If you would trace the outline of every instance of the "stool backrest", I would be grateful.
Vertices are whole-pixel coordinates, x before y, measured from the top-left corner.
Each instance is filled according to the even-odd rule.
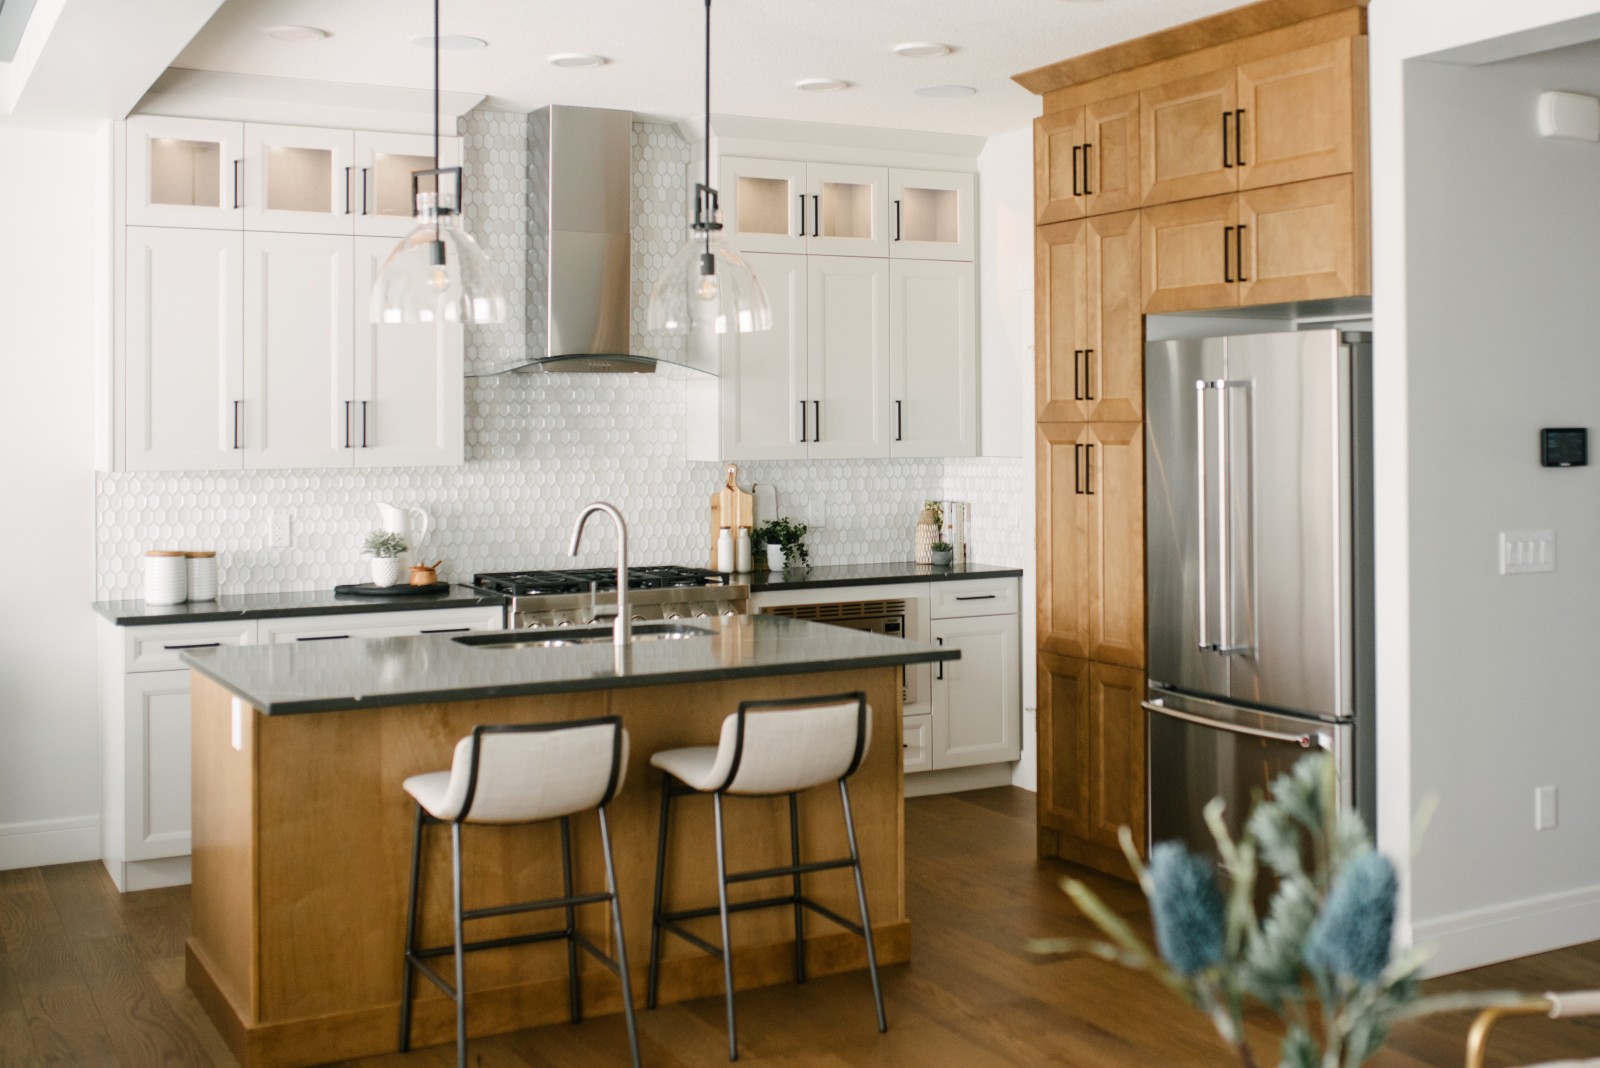
[[[717,768],[727,765],[724,792],[743,794],[777,794],[794,792],[853,775],[865,756],[870,739],[871,711],[862,692],[844,694],[773,701],[746,701],[723,722],[717,757]]]
[[[456,744],[451,770],[448,799],[461,799],[459,820],[473,822],[526,822],[553,818],[608,804],[624,782],[628,753],[628,737],[619,717],[611,716],[567,723],[539,724],[480,725]]]

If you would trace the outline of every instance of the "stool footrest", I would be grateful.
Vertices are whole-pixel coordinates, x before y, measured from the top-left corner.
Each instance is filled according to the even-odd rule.
[[[463,943],[463,952],[469,952],[550,941],[569,937],[568,931],[564,929]],[[454,954],[454,944],[433,947],[419,947],[410,951],[410,956],[419,960],[450,955]]]
[[[546,900],[462,911],[462,920],[469,920],[517,914],[527,912],[610,902],[612,894],[602,892]]]
[[[835,860],[819,861],[746,872],[731,872],[726,875],[726,880],[729,884],[810,873],[854,866],[855,861],[849,858]]]

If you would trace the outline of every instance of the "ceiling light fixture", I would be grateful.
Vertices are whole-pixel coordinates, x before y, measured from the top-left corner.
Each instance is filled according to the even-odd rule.
[[[795,88],[806,92],[829,92],[842,90],[850,87],[851,83],[837,79],[805,79],[795,83]]]
[[[412,186],[419,223],[388,256],[375,280],[369,306],[370,319],[376,323],[497,323],[506,320],[507,305],[504,287],[482,250],[461,225],[459,211],[464,190],[462,167],[440,168],[439,0],[433,0],[434,32],[433,67],[434,167],[412,172]],[[431,175],[434,179],[434,192],[419,192],[419,179]],[[452,174],[456,180],[453,194],[446,191],[443,179]]]
[[[329,37],[328,31],[316,27],[292,25],[279,25],[269,27],[264,30],[264,34],[276,40],[290,42],[306,42],[320,40]]]
[[[953,85],[937,85],[921,87],[913,90],[914,95],[932,98],[954,98],[970,96],[977,92],[976,88],[969,86]]]
[[[924,42],[914,42],[895,45],[892,50],[896,55],[906,58],[933,58],[948,55],[953,51],[952,47],[944,44]]]
[[[710,186],[710,141],[711,0],[705,0],[705,182],[696,184],[694,192],[694,219],[690,238],[674,256],[653,287],[648,310],[649,329],[677,334],[741,333],[771,329],[772,317],[766,294],[748,263],[724,242],[716,190]]]
[[[576,68],[581,69],[601,67],[609,63],[609,58],[600,55],[576,53],[558,53],[548,57],[549,63],[554,66],[564,68]]]
[[[439,48],[447,50],[476,50],[485,48],[489,45],[485,39],[461,35],[446,35],[437,38],[431,35],[423,35],[411,39],[411,43],[419,47],[433,49],[436,43]]]

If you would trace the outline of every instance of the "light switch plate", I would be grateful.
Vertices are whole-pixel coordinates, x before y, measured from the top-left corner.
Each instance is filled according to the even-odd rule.
[[[1557,811],[1557,789],[1554,785],[1536,787],[1535,824],[1537,830],[1542,831],[1556,828],[1558,820]]]
[[[284,510],[274,510],[271,515],[269,525],[269,547],[276,548],[289,548],[293,546],[292,527],[292,515]]]
[[[1544,530],[1503,532],[1499,535],[1500,557],[1500,574],[1505,575],[1540,572],[1552,572],[1556,571],[1555,536],[1554,531]]]

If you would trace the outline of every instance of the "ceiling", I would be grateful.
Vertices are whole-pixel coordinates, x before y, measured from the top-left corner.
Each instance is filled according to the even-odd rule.
[[[1019,128],[1040,112],[1037,99],[1010,80],[1010,75],[1238,6],[1239,0],[721,0],[713,8],[713,108],[726,114],[988,136]],[[443,53],[443,88],[485,94],[487,106],[524,112],[551,103],[620,108],[677,121],[701,111],[704,5],[688,0],[443,0],[441,32],[483,38],[488,49]],[[431,5],[424,0],[227,0],[172,64],[179,68],[413,88],[431,85],[430,52],[409,43],[412,37],[431,33]],[[274,40],[261,31],[273,25],[311,25],[330,32],[324,40],[303,43]],[[896,44],[927,41],[949,44],[955,51],[941,58],[905,59],[891,53]],[[546,61],[554,53],[595,53],[611,61],[596,69],[560,69]],[[911,90],[937,84],[972,85],[977,94],[955,99],[919,98]],[[810,78],[846,80],[852,87],[834,93],[801,92],[793,83]]]

